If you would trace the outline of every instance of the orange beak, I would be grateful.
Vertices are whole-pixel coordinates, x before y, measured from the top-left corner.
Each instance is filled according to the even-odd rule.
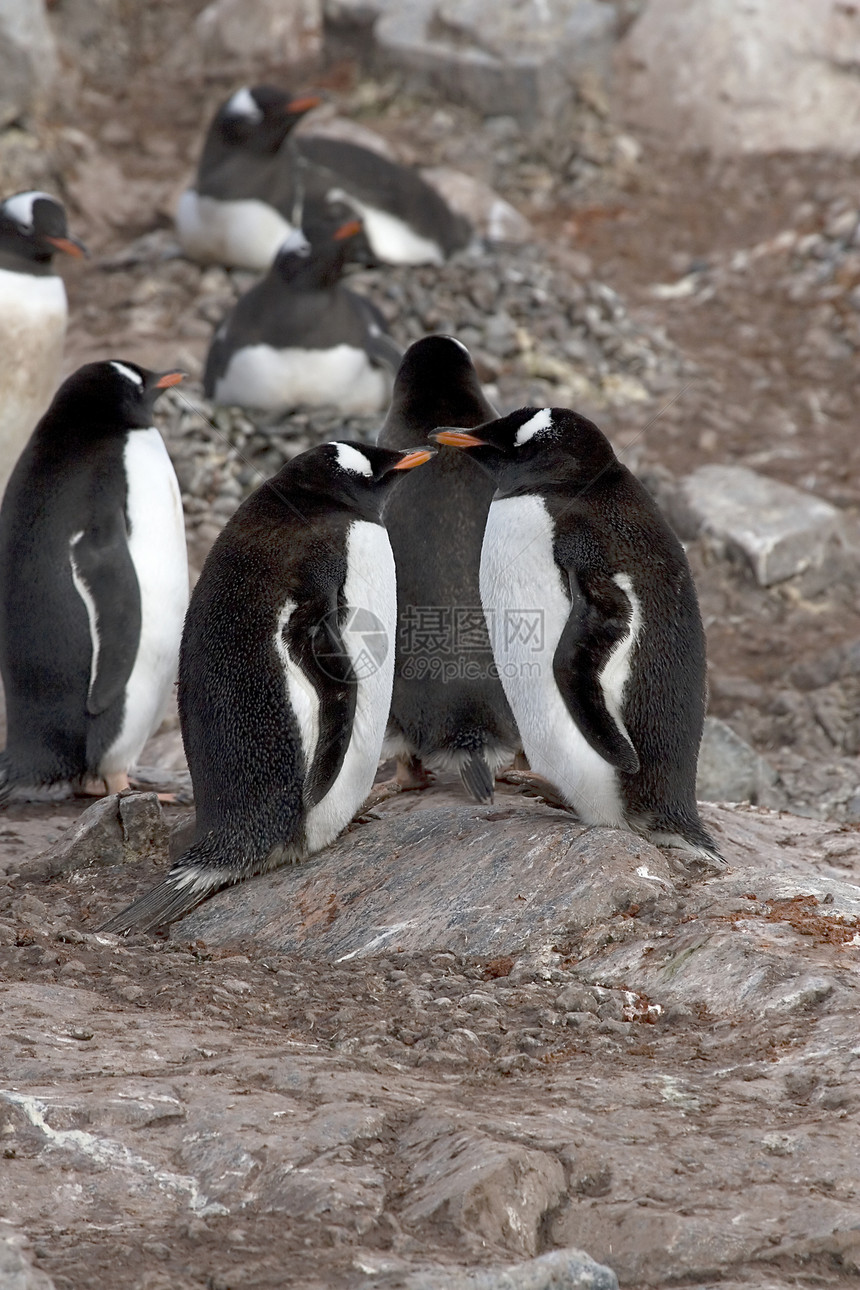
[[[180,384],[185,377],[185,373],[181,371],[170,371],[161,376],[155,383],[155,388],[159,389],[163,389]]]
[[[345,240],[355,236],[362,231],[363,225],[360,219],[353,219],[341,225],[333,235],[334,240]]]
[[[285,111],[290,114],[303,114],[321,104],[323,100],[320,96],[310,95],[296,98],[290,101],[286,104]]]
[[[89,253],[86,247],[76,239],[45,236],[45,240],[51,244],[57,249],[77,258],[88,257]]]
[[[434,432],[430,437],[441,444],[458,448],[467,448],[475,446],[488,446],[485,441],[465,431],[450,429]]]
[[[393,468],[395,470],[407,470],[422,465],[436,455],[432,449],[421,449],[407,453]]]

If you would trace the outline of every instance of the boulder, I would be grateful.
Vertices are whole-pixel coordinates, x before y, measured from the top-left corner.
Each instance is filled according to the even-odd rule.
[[[724,721],[713,716],[706,718],[699,756],[697,780],[697,797],[704,801],[743,802],[773,804],[767,799],[778,777],[772,767]]]
[[[687,149],[707,148],[721,154],[820,149],[853,155],[860,151],[860,84],[855,71],[860,59],[860,7],[836,0],[650,0],[621,43],[617,63],[622,112],[629,124],[653,130],[672,146]]]
[[[195,33],[206,58],[246,64],[257,61],[288,66],[306,62],[319,56],[322,45],[322,14],[320,0],[212,0],[198,16],[195,22]]]
[[[18,871],[22,877],[30,879],[47,879],[63,873],[97,864],[112,865],[137,862],[147,859],[166,860],[168,849],[168,829],[156,792],[124,792],[99,799],[82,813],[72,828],[63,833],[56,844],[20,865]]]
[[[57,54],[53,36],[48,23],[43,0],[0,0],[0,129],[20,117],[39,109],[45,101],[58,72]]]

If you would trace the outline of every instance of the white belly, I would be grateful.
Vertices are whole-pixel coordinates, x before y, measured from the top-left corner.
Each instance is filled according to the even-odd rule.
[[[396,620],[396,590],[394,561],[387,533],[382,526],[364,521],[354,521],[349,530],[347,548],[347,575],[343,592],[348,607],[343,640],[358,678],[355,709],[348,748],[341,768],[326,796],[308,812],[305,827],[308,854],[327,846],[349,823],[370,792],[378,764],[392,695]],[[296,605],[288,601],[280,615],[274,643],[284,668],[287,695],[298,720],[307,767],[312,764],[319,735],[319,697],[289,652],[281,633]],[[360,631],[360,618],[351,632],[348,627],[354,609],[370,611],[381,627],[387,646],[383,658],[376,635],[371,640]]]
[[[129,549],[139,583],[141,603],[141,635],[137,654],[126,691],[126,703],[122,728],[100,763],[99,771],[102,775],[125,770],[134,763],[145,743],[162,719],[176,675],[182,628],[188,601],[188,574],[184,524],[180,491],[173,467],[159,432],[154,428],[130,432],[123,456],[128,484]]]
[[[372,249],[379,258],[387,263],[398,265],[442,264],[445,258],[439,245],[434,241],[417,234],[404,222],[392,214],[362,202],[351,193],[335,189],[330,194],[330,201],[341,201],[349,205],[361,217],[366,235]]]
[[[0,269],[0,497],[11,472],[38,421],[49,405],[60,379],[67,317],[67,303],[64,285],[58,275],[39,276]]]
[[[292,231],[292,226],[272,206],[255,199],[225,201],[200,195],[193,189],[184,191],[179,200],[176,213],[177,234],[183,250],[191,259],[264,272],[271,264],[280,245]]]
[[[342,343],[329,350],[279,349],[261,344],[244,348],[232,357],[224,374],[215,384],[215,398],[218,403],[268,409],[280,409],[304,404],[311,406],[334,405],[343,412],[360,414],[377,412],[387,406],[391,385],[390,378],[381,370],[372,366],[365,351]]]
[[[531,495],[496,500],[491,504],[483,543],[480,573],[481,598],[487,616],[495,661],[532,769],[555,785],[586,823],[626,827],[615,770],[588,744],[574,721],[557,688],[553,674],[553,658],[570,610],[570,599],[553,556],[553,522],[541,498]]]

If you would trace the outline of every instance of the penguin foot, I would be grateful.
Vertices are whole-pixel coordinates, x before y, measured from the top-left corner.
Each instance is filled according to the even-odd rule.
[[[435,777],[423,764],[418,757],[398,758],[396,766],[396,779],[401,791],[417,791],[429,787],[433,782]]]
[[[498,781],[519,788],[528,794],[535,796],[550,806],[571,813],[571,807],[549,781],[537,774],[513,769],[502,771],[498,776]]]

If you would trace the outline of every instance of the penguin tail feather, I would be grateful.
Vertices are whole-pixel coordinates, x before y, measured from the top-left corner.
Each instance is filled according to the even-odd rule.
[[[173,866],[165,878],[151,890],[105,923],[97,930],[121,935],[131,930],[147,931],[172,922],[183,916],[204,899],[223,887],[239,881],[245,874],[227,866],[212,855],[212,840],[208,838],[193,845]]]
[[[494,775],[482,751],[476,750],[463,755],[459,762],[458,769],[464,789],[473,800],[481,804],[491,804],[494,799],[494,790],[495,782]]]
[[[720,853],[715,843],[705,829],[687,830],[686,835],[666,830],[651,830],[647,835],[655,845],[680,850],[686,853],[684,860],[687,867],[704,876],[713,876],[726,870],[729,864]]]
[[[0,806],[4,803],[19,782],[19,777],[16,773],[11,759],[6,752],[0,752]]]

